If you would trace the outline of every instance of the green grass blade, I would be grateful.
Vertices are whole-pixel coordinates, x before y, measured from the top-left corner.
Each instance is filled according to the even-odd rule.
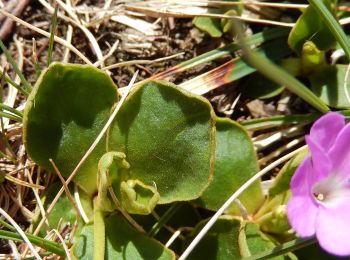
[[[307,114],[285,115],[281,115],[264,118],[251,119],[240,122],[241,125],[243,126],[248,130],[257,130],[288,125],[302,124],[304,125],[313,122],[323,115],[320,113],[312,113],[311,114]],[[350,118],[350,110],[343,110],[338,112],[342,114],[343,115],[348,119]]]
[[[0,41],[0,47],[4,53],[8,62],[11,64],[14,70],[21,80],[22,84],[23,84],[25,92],[30,93],[32,87],[28,81],[27,81],[17,65],[17,64],[13,58],[12,57],[9,51],[1,40]]]
[[[264,129],[272,127],[276,127],[285,125],[298,124],[305,124],[310,123],[314,121],[322,115],[321,113],[311,113],[313,114],[299,115],[286,115],[274,116],[266,118],[264,118],[252,119],[240,122],[240,124],[244,126],[247,130],[255,130]]]
[[[4,75],[1,71],[0,73],[0,78],[4,79],[5,83],[6,82],[14,87],[23,94],[27,97],[29,96],[30,92],[27,91],[16,83],[11,78],[6,75]]]
[[[183,62],[178,65],[179,67],[188,69],[201,64],[212,61],[225,55],[228,55],[240,49],[240,46],[236,43],[231,43],[226,46],[213,50],[198,56],[192,59]],[[290,29],[284,28],[274,28],[265,31],[257,33],[247,38],[247,44],[251,45],[255,45],[272,40],[283,37],[288,35]]]
[[[16,230],[13,226],[9,224],[5,221],[0,218],[0,224],[7,228],[8,229],[12,231],[16,231]]]
[[[304,85],[299,81],[283,69],[277,65],[273,63],[268,59],[255,52],[249,53],[249,57],[246,57],[247,62],[257,69],[259,71],[268,78],[274,81],[279,84],[284,86],[290,91],[297,95],[305,101],[321,112],[328,112],[329,110],[328,106],[310,90]]]
[[[151,229],[148,233],[148,234],[150,237],[154,237],[164,225],[179,209],[182,205],[181,203],[174,203],[162,216],[157,223],[154,224]]]
[[[252,256],[247,258],[244,258],[244,260],[255,260],[260,259],[258,260],[266,259],[270,259],[277,256],[283,255],[296,250],[307,246],[313,244],[317,242],[316,238],[301,239],[299,238],[275,247],[273,250],[269,250]]]
[[[16,115],[9,113],[1,111],[0,112],[0,117],[5,117],[18,122],[22,122],[22,118]]]
[[[159,79],[164,79],[174,74],[175,73],[179,73],[185,71],[198,65],[206,63],[222,57],[226,55],[230,55],[236,51],[240,50],[240,46],[236,43],[232,43],[220,48],[218,48],[200,55],[189,60],[185,61],[158,74],[153,77]],[[256,45],[272,40],[287,36],[290,30],[286,28],[273,28],[253,35],[247,38],[247,43],[251,45]]]
[[[16,115],[22,118],[23,116],[23,114],[19,111],[18,110],[11,107],[2,103],[0,103],[0,107],[2,110],[6,110],[11,113]]]
[[[51,64],[53,51],[54,43],[54,38],[56,30],[57,24],[57,17],[58,7],[56,6],[52,19],[51,29],[48,48],[47,66],[49,66]]]
[[[342,47],[349,61],[350,61],[350,45],[349,45],[347,36],[338,22],[335,18],[330,11],[321,0],[307,0],[310,4],[318,13],[323,19],[326,24],[329,28],[333,35]]]
[[[55,242],[49,241],[40,237],[39,237],[26,233],[26,235],[31,243],[44,249],[48,251],[56,254],[62,256],[66,256],[65,252],[63,248],[60,244]],[[18,233],[10,231],[0,230],[0,238],[2,239],[6,239],[16,241],[23,241],[21,237]]]

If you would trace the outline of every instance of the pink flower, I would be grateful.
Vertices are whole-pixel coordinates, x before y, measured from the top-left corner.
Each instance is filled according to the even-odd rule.
[[[344,117],[337,113],[333,112],[325,115],[315,122],[311,129],[310,135],[305,138],[312,156],[304,160],[296,171],[291,181],[291,186],[292,196],[287,205],[287,213],[289,221],[292,227],[300,237],[309,237],[315,235],[321,247],[330,253],[341,256],[350,255],[350,124],[345,125]]]

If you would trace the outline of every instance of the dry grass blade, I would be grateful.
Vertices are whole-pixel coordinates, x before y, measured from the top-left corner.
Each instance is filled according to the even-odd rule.
[[[186,81],[179,85],[183,88],[196,94],[201,95],[206,93],[214,89],[226,84],[231,81],[227,79],[235,68],[235,61],[231,60],[214,69],[200,75],[190,80]]]
[[[30,29],[39,33],[48,38],[50,37],[50,33],[43,30],[28,23],[9,13],[4,10],[0,9],[0,13],[12,19],[22,25]],[[68,42],[56,36],[54,38],[55,42],[56,42],[62,45],[67,48],[68,48],[84,61],[86,63],[92,65],[88,58],[85,57],[81,52]]]
[[[20,179],[14,177],[8,174],[4,174],[4,178],[10,181],[19,185],[21,185],[25,187],[33,188],[38,189],[43,189],[41,190],[45,189],[45,187],[35,184],[29,183]],[[1,177],[1,173],[0,175]]]
[[[61,173],[52,159],[49,159],[50,162],[59,178],[62,183],[64,189],[66,193],[66,195],[70,202],[71,202],[77,213],[77,218],[78,220],[81,216],[80,211],[77,205],[76,204],[74,199],[70,191],[68,186]]]
[[[70,6],[65,4],[61,1],[60,0],[56,0],[56,3],[64,10],[69,14],[71,18],[69,18],[65,16],[59,12],[57,13],[58,17],[67,21],[78,27],[81,31],[82,30],[90,42],[96,55],[98,59],[98,60],[102,60],[103,56],[102,52],[95,38],[91,32],[83,25],[81,23],[79,18],[73,11],[70,7]],[[55,9],[47,2],[44,0],[39,0],[40,3],[52,14],[53,14]],[[101,67],[103,67],[103,62],[101,62]]]
[[[150,64],[167,60],[180,56],[184,54],[184,52],[180,52],[182,53],[179,53],[166,57],[159,58],[154,60],[134,60],[122,62],[111,65],[104,68],[106,70],[108,70],[124,66],[127,66],[141,64]]]
[[[195,11],[189,11],[183,10],[185,7],[177,8],[173,10],[169,10],[169,8],[163,9],[158,7],[158,8],[143,7],[131,5],[126,5],[125,8],[130,11],[137,12],[144,14],[148,16],[157,18],[160,17],[168,17],[183,18],[204,17],[217,18],[234,19],[246,22],[259,23],[269,25],[281,26],[286,27],[293,27],[295,23],[279,22],[270,20],[262,19],[258,19],[246,17],[229,15],[213,14],[207,13],[203,11],[193,12]]]

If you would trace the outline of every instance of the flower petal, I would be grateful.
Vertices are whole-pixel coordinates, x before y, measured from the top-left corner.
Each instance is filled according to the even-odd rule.
[[[317,217],[316,224],[316,235],[318,240],[321,247],[330,253],[335,255],[342,256],[350,255],[350,227],[349,223],[350,215],[350,208],[349,197],[344,197],[343,202],[335,207],[321,206],[319,208],[319,213]]]
[[[350,176],[350,124],[347,124],[342,130],[337,137],[333,146],[330,150],[329,152],[329,156],[332,162],[334,174],[340,175],[344,178],[349,178]]]
[[[321,180],[326,178],[329,174],[331,174],[332,167],[332,163],[326,151],[320,147],[318,143],[315,143],[313,139],[308,136],[306,136],[306,142],[308,146],[311,153],[311,162],[313,171],[312,172],[313,174],[308,173],[310,185],[312,185]]]
[[[292,195],[288,203],[287,208],[287,214],[289,222],[293,229],[302,237],[306,237],[311,236],[315,234],[316,220],[318,209],[318,205],[314,202],[309,181],[310,177],[309,175],[312,174],[312,169],[311,160],[308,156],[301,164],[295,173],[291,181],[291,187]]]
[[[330,112],[323,116],[314,123],[310,131],[310,138],[327,152],[330,149],[334,143],[338,134],[342,129],[345,125],[344,116],[338,113],[334,112]]]

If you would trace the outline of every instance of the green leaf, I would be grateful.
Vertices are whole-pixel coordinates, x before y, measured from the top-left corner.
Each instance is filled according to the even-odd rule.
[[[348,65],[342,65],[338,64],[340,65],[327,66],[318,71],[310,76],[311,86],[313,93],[330,106],[336,108],[350,108],[350,100],[348,100],[344,87],[346,72],[348,69]],[[345,86],[349,94],[350,92],[350,77],[349,77],[347,85]]]
[[[208,101],[201,97],[192,94],[164,81],[149,81],[133,90],[122,106],[113,123],[109,134],[110,138],[109,149],[125,153],[130,166],[128,179],[141,181],[146,185],[155,187],[160,195],[159,203],[169,203],[175,201],[191,200],[199,197],[210,182],[213,172],[215,151],[215,126],[214,113]]]
[[[152,239],[136,231],[121,215],[115,214],[105,219],[106,243],[105,259],[162,259],[166,260],[171,259],[175,259],[174,253],[155,240]],[[93,259],[93,225],[90,224],[83,227],[82,231],[76,237],[72,251],[75,259],[83,260],[86,259],[88,260]]]
[[[333,37],[331,32],[318,14],[316,10],[310,5],[301,15],[294,26],[289,35],[288,42],[291,48],[300,54],[302,49],[303,44],[308,40],[312,40],[320,50],[325,50],[331,47],[335,42],[335,38]],[[327,6],[330,10],[330,4],[327,0]]]
[[[231,120],[222,118],[217,118],[217,141],[214,176],[213,180],[200,198],[198,203],[207,208],[213,210],[218,210],[227,199],[245,182],[258,172],[258,167],[256,155],[250,138],[242,126]],[[239,198],[240,202],[246,207],[248,213],[254,213],[260,207],[264,200],[264,198],[259,181],[250,186]],[[237,207],[234,203],[227,211],[231,214],[236,214],[241,215]]]
[[[117,89],[109,76],[103,72],[91,66],[56,63],[52,65],[41,75],[29,97],[24,111],[23,122],[23,138],[27,151],[33,160],[41,166],[49,170],[54,171],[49,161],[51,157],[64,177],[69,176],[95,139],[107,120],[111,109],[117,100]],[[81,167],[74,179],[87,193],[92,194],[96,191],[96,185],[97,163],[99,159],[105,152],[105,141],[101,140],[99,144]]]
[[[216,19],[208,17],[195,17],[193,21],[194,25],[200,29],[201,30],[206,32],[212,37],[217,38],[221,37],[223,33],[221,29],[221,24],[219,19]]]

